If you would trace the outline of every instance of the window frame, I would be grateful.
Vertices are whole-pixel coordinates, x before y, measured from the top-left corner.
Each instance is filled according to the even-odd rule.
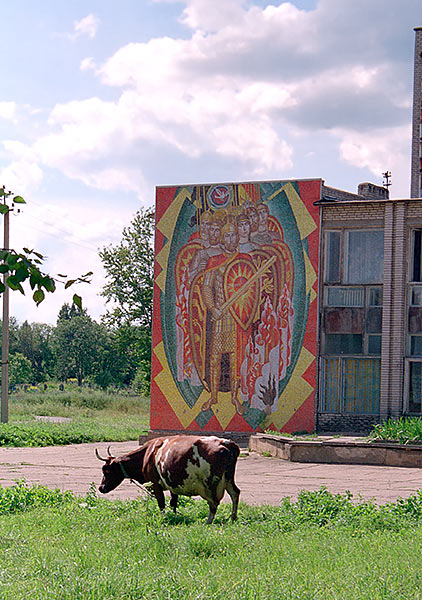
[[[414,279],[415,265],[415,232],[418,231],[420,232],[421,240],[421,246],[422,244],[422,228],[414,226],[410,228],[410,255],[409,266],[408,281],[410,285],[422,285],[422,248],[421,248],[419,269],[420,273],[420,279],[418,280]]]
[[[371,227],[365,228],[359,227],[361,228],[347,228],[343,230],[343,235],[344,239],[343,244],[344,249],[342,258],[343,268],[342,278],[341,281],[344,282],[344,285],[357,286],[375,285],[383,283],[384,259],[384,228],[376,227]],[[382,247],[383,253],[383,265],[381,271],[381,276],[379,280],[366,282],[356,282],[348,281],[349,271],[349,263],[347,259],[349,258],[350,236],[351,233],[367,233],[369,232],[373,233],[376,232],[381,232],[383,235],[383,243]]]
[[[331,284],[341,284],[343,276],[343,266],[342,262],[343,250],[343,230],[337,228],[325,230],[324,235],[324,283]],[[330,255],[329,248],[328,237],[330,233],[335,233],[339,234],[340,239],[339,248],[339,277],[338,281],[328,281],[328,263]]]
[[[422,363],[422,357],[407,357],[405,358],[404,397],[404,402],[403,411],[405,415],[414,416],[422,416],[422,400],[421,403],[421,408],[420,412],[410,411],[410,385],[411,363]]]
[[[362,353],[342,354],[328,354],[325,352],[326,344],[326,335],[352,335],[352,333],[326,334],[323,323],[320,330],[321,332],[321,349],[320,356],[324,358],[340,357],[373,358],[381,357],[382,351],[382,330],[378,333],[367,331],[366,322],[367,313],[370,308],[379,308],[383,311],[383,304],[370,304],[371,295],[371,291],[375,289],[379,290],[383,293],[383,284],[373,284],[358,286],[337,286],[325,284],[324,289],[322,311],[327,308],[342,308],[349,307],[343,305],[335,306],[327,303],[328,291],[331,287],[346,287],[358,289],[363,289],[363,304],[358,307],[363,309],[365,315],[362,333]],[[380,354],[369,353],[369,337],[380,337]],[[357,307],[355,305],[350,307]]]

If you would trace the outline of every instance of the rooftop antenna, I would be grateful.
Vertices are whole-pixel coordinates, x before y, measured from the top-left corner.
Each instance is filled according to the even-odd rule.
[[[391,179],[391,172],[389,171],[385,171],[387,172],[382,173],[383,179],[383,186],[388,189],[392,184]]]

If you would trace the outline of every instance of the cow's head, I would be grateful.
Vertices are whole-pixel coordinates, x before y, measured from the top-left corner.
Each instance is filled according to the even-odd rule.
[[[110,454],[110,450],[108,447],[108,452],[109,456],[107,458],[103,458],[99,455],[98,450],[95,451],[97,458],[105,463],[102,468],[103,475],[101,483],[98,488],[101,493],[105,494],[113,490],[122,482],[125,477],[122,469],[119,460],[114,457]]]

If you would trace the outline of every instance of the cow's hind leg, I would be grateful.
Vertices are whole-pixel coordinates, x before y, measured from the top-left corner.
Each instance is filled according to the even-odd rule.
[[[225,488],[224,484],[224,480],[214,481],[210,487],[209,494],[206,498],[209,506],[210,511],[208,517],[207,524],[211,524],[213,521],[218,507],[224,495]]]
[[[232,507],[231,518],[234,522],[237,518],[237,513],[240,494],[240,489],[236,485],[233,479],[226,481],[226,489],[231,498],[232,502]]]
[[[176,512],[178,501],[178,495],[175,494],[171,492],[170,505],[174,512],[175,514]]]
[[[236,486],[234,478],[235,478],[235,471],[237,458],[239,451],[237,448],[237,452],[232,452],[232,459],[226,468],[225,473],[225,488],[231,498],[232,502],[232,507],[231,518],[233,522],[237,519],[237,515],[240,492],[240,489]]]
[[[160,511],[163,511],[165,508],[165,499],[164,492],[162,488],[159,484],[154,484],[152,488],[155,496],[157,500]]]

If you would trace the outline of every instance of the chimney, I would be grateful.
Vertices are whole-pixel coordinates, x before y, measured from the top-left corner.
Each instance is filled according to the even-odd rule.
[[[367,182],[358,184],[358,195],[363,196],[366,200],[370,200],[374,199],[376,200],[383,199],[389,199],[389,192],[388,188]]]
[[[422,27],[415,28],[414,76],[413,103],[412,145],[411,152],[411,198],[422,198]]]

